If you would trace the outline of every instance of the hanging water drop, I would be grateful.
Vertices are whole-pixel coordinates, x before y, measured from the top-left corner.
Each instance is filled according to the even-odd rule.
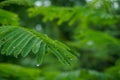
[[[39,64],[35,65],[38,67],[41,65]]]

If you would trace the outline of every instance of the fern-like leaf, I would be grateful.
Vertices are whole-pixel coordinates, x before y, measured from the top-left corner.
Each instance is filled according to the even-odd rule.
[[[75,58],[69,51],[70,49],[65,45],[59,42],[60,41],[53,40],[49,38],[45,35],[39,33],[35,31],[31,30],[21,27],[6,26],[2,26],[1,28],[0,26],[0,39],[1,53],[3,54],[10,55],[14,55],[16,57],[21,54],[24,57],[28,55],[31,51],[35,54],[36,54],[37,61],[41,64],[45,55],[45,50],[46,52],[47,48],[51,50],[59,60],[61,62],[65,64],[70,64],[70,60],[71,58]]]
[[[41,64],[43,60],[45,55],[46,43],[42,42],[41,41],[40,48],[40,49],[38,53],[37,52],[37,57],[36,57],[39,64]]]

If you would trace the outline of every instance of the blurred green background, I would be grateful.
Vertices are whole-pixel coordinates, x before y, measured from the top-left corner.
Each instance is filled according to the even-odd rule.
[[[24,58],[20,57],[16,58],[12,56],[8,56],[2,55],[0,53],[0,80],[120,80],[120,0],[0,0],[0,25],[6,25],[21,26],[29,28],[37,31],[38,32],[45,34],[52,38],[60,41],[69,46],[72,50],[72,54],[76,55],[77,56],[77,60],[71,60],[71,66],[62,65],[56,58],[55,56],[48,52],[45,57],[44,61],[42,65],[37,64],[37,63],[32,54]]]

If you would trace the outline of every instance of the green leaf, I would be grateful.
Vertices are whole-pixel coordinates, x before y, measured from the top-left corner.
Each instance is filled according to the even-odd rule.
[[[1,33],[0,31],[0,46],[3,46],[0,48],[1,54],[12,55],[14,55],[16,57],[21,54],[24,57],[28,55],[31,51],[36,55],[37,62],[40,64],[41,64],[44,58],[46,50],[47,50],[47,48],[51,49],[51,50],[54,54],[59,60],[61,63],[66,64],[70,64],[70,57],[75,57],[69,52],[70,50],[70,48],[63,44],[58,41],[50,39],[49,37],[45,35],[29,29],[21,27],[7,26],[2,26],[0,29]]]
[[[41,39],[41,41],[37,39],[36,38],[36,43],[34,45],[32,49],[33,53],[37,53],[39,51],[40,45],[42,41]]]
[[[41,64],[43,61],[45,55],[46,47],[47,47],[45,43],[42,41],[40,44],[40,48],[38,53],[36,55],[37,60],[38,64]]]
[[[65,56],[65,55],[61,53],[56,49],[52,47],[49,47],[49,48],[55,55],[61,63],[65,64],[70,65],[69,61],[68,60]]]
[[[14,46],[11,45],[20,37],[18,37],[21,33],[20,32],[16,32],[15,35],[10,36],[8,35],[7,34],[4,38],[6,39],[5,44],[3,47],[2,52],[2,54],[5,54],[10,55],[9,50],[11,49],[8,49],[12,47],[14,50]],[[12,41],[12,42],[11,43],[11,41]]]
[[[21,39],[21,40],[16,46],[16,48],[14,52],[14,56],[17,57],[23,49],[33,37],[34,36],[26,35],[25,37]]]
[[[27,56],[28,54],[31,50],[33,46],[34,45],[36,40],[34,39],[36,38],[32,38],[25,47],[22,51],[21,54],[23,57]]]

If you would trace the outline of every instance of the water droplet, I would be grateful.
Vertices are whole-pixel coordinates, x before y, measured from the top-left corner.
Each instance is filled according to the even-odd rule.
[[[42,29],[42,25],[38,24],[35,26],[36,31],[41,31]]]
[[[38,67],[41,65],[39,64],[35,65]]]

